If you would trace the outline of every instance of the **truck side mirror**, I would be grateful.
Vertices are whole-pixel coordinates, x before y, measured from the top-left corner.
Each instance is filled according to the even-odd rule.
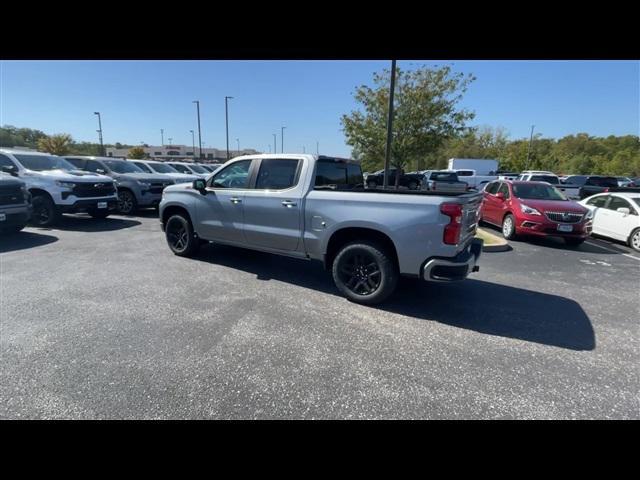
[[[193,189],[199,191],[202,195],[206,195],[207,193],[206,187],[206,183],[204,179],[197,179],[193,181],[192,185]]]

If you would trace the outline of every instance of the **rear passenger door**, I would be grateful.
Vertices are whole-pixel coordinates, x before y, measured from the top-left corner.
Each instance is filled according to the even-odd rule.
[[[244,193],[244,235],[246,243],[253,246],[286,251],[295,251],[301,243],[300,239],[302,230],[303,212],[303,183],[301,179],[303,160],[295,158],[271,158],[260,160],[256,168],[257,174],[252,187]]]
[[[495,223],[496,211],[497,206],[499,201],[494,196],[500,186],[500,182],[496,181],[491,183],[487,185],[483,193],[483,199],[482,208],[481,212],[483,220],[490,223]]]

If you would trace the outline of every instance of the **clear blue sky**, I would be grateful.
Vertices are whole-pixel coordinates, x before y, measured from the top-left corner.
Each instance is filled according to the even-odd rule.
[[[97,119],[93,112],[101,111],[105,143],[160,144],[160,128],[165,130],[165,143],[170,136],[174,144],[191,144],[190,128],[197,132],[195,99],[200,100],[203,143],[210,147],[225,149],[224,95],[230,96],[230,148],[235,148],[238,137],[241,147],[266,151],[276,132],[280,151],[280,127],[285,124],[285,150],[315,152],[316,141],[320,142],[320,153],[347,156],[351,153],[340,127],[340,116],[356,107],[351,94],[359,84],[371,84],[373,72],[389,66],[387,61],[1,61],[0,66],[0,124],[34,128],[49,133],[70,133],[77,141],[97,141]],[[531,124],[545,137],[558,137],[583,131],[596,136],[640,134],[640,61],[398,61],[399,67],[409,69],[421,64],[438,65],[449,63],[456,70],[477,76],[461,104],[477,113],[472,124],[504,127],[513,139],[528,137]]]

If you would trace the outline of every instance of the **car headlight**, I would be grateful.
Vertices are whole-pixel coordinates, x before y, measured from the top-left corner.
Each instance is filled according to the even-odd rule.
[[[537,210],[524,204],[521,204],[521,211],[526,214],[533,215],[541,215],[541,213]]]
[[[589,220],[593,218],[594,214],[593,210],[589,209],[585,215],[584,219],[587,220]]]
[[[75,183],[71,182],[59,181],[54,182],[59,186],[65,188],[73,188],[75,187]]]

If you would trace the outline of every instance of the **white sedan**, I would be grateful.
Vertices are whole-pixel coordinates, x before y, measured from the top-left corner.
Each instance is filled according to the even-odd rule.
[[[640,193],[615,192],[617,193],[604,193],[591,196],[579,202],[579,203],[593,211],[594,215],[593,221],[593,233],[599,235],[625,242],[636,251],[640,251]]]

